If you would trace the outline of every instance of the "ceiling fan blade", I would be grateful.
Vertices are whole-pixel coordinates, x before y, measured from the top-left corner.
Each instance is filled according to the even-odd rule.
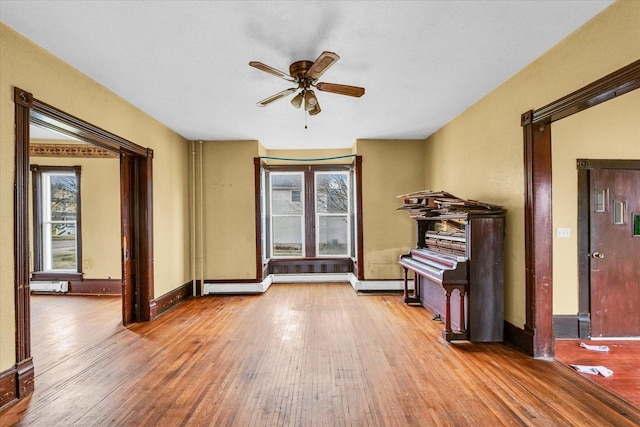
[[[355,97],[361,97],[365,93],[365,89],[362,87],[351,86],[347,85],[328,83],[321,82],[316,85],[316,88],[321,91],[329,92],[344,95]]]
[[[337,61],[341,58],[337,54],[332,52],[324,51],[316,60],[313,64],[309,69],[306,74],[310,79],[316,80],[330,67]]]
[[[250,61],[249,65],[257,69],[276,76],[282,78],[291,82],[295,81],[291,76],[281,71],[260,62],[256,61]]]
[[[263,107],[269,105],[269,104],[285,97],[293,93],[298,89],[296,88],[289,88],[269,97],[262,100],[257,103],[257,105]]]

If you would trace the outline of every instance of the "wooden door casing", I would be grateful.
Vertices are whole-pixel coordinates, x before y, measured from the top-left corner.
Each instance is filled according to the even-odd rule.
[[[14,246],[16,333],[15,367],[7,373],[6,378],[11,378],[13,390],[0,397],[0,406],[17,399],[21,399],[33,392],[35,384],[33,360],[31,356],[30,330],[29,253],[28,201],[29,197],[29,156],[30,124],[34,124],[90,143],[105,149],[127,155],[138,166],[134,171],[136,176],[131,176],[129,185],[121,186],[122,192],[127,191],[127,195],[121,194],[121,205],[131,213],[135,221],[130,224],[139,229],[132,232],[141,236],[135,243],[138,255],[135,270],[139,276],[135,283],[128,282],[130,286],[137,286],[135,290],[129,289],[129,293],[138,292],[142,301],[139,317],[131,316],[133,322],[153,320],[156,314],[153,286],[153,228],[152,169],[153,151],[122,138],[52,106],[34,97],[30,92],[14,86],[15,126]],[[131,203],[131,188],[135,188],[136,209],[124,206]]]

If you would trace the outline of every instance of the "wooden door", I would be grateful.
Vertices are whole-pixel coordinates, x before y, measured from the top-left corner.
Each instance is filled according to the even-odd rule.
[[[640,336],[640,170],[594,169],[590,171],[591,194],[590,199],[590,259],[591,333],[592,337],[619,337]]]
[[[125,154],[121,154],[121,210],[122,242],[122,285],[123,323],[125,326],[134,322],[139,318],[136,291],[137,287],[137,264],[135,261],[135,235],[136,231],[134,198],[136,173],[135,168],[135,157]]]

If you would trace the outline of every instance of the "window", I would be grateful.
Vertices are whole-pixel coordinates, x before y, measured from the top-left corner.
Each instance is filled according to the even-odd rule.
[[[315,176],[316,210],[316,253],[320,256],[350,256],[350,197],[349,174],[345,172],[317,172]]]
[[[293,173],[283,172],[270,174],[271,214],[271,227],[272,233],[271,240],[272,244],[271,253],[273,257],[288,257],[303,256],[304,240],[304,205],[301,200],[303,190],[304,174],[297,172]]]
[[[353,218],[352,173],[348,167],[337,167],[333,169],[308,167],[308,168],[293,167],[285,170],[275,168],[264,174],[266,194],[262,195],[268,204],[268,210],[263,219],[263,223],[267,231],[264,236],[267,241],[262,247],[267,249],[265,258],[323,257],[332,258],[353,256]]]
[[[33,232],[34,238],[34,278],[42,279],[50,276],[56,278],[60,275],[67,275],[80,274],[82,265],[81,247],[80,194],[80,167],[51,167],[32,165],[34,204],[34,210],[33,214],[34,222]]]

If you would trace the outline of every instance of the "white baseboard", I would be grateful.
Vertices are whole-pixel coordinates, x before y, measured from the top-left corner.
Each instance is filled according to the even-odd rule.
[[[272,283],[316,283],[349,282],[356,291],[399,291],[403,290],[403,280],[371,280],[359,281],[353,273],[345,273],[343,274],[270,274],[262,282],[256,283],[204,283],[204,295],[221,294],[249,294],[262,293],[266,292]],[[409,281],[408,284],[409,289],[413,289],[413,281]]]
[[[262,293],[266,292],[273,282],[271,274],[261,282],[233,283],[206,283],[205,281],[203,295],[219,294],[249,294]]]

